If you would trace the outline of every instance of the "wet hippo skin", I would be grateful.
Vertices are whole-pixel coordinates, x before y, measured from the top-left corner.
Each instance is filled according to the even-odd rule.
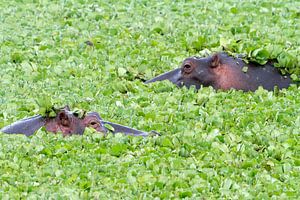
[[[216,53],[211,56],[202,58],[196,57],[191,57],[184,60],[180,68],[167,72],[152,79],[145,82],[146,84],[157,81],[168,80],[180,87],[185,86],[187,87],[194,86],[198,89],[202,86],[211,86],[216,89],[220,89],[225,90],[234,89],[246,91],[255,91],[260,86],[267,90],[273,90],[276,85],[280,89],[289,87],[292,81],[289,75],[284,76],[280,74],[279,70],[269,63],[262,66],[254,63],[245,63],[242,59],[233,57],[222,52],[220,53]]]
[[[67,106],[58,110],[55,117],[45,117],[38,115],[28,118],[20,120],[16,122],[1,129],[0,132],[11,134],[23,134],[29,136],[35,133],[39,129],[44,126],[48,132],[57,133],[61,133],[65,136],[68,135],[77,134],[82,135],[86,127],[94,128],[97,132],[108,133],[106,132],[119,133],[123,133],[127,135],[139,136],[160,135],[154,131],[149,133],[134,129],[129,127],[106,121],[103,121],[99,114],[96,112],[91,112],[85,113],[83,117],[78,117],[77,113],[70,111],[69,107]],[[106,124],[110,125],[114,130],[108,130],[105,126]]]

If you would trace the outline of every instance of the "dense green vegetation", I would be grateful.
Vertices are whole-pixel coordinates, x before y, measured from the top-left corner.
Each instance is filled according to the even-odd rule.
[[[84,136],[64,137],[47,133],[42,128],[32,137],[0,134],[0,199],[28,198],[32,199],[52,197],[56,199],[72,198],[125,199],[215,198],[242,199],[288,199],[299,197],[300,167],[300,90],[295,86],[277,92],[268,92],[262,89],[255,92],[244,93],[240,91],[217,92],[211,88],[204,88],[196,92],[192,89],[179,89],[167,81],[146,85],[142,81],[178,66],[183,59],[192,55],[205,55],[210,52],[224,49],[229,52],[248,55],[248,59],[262,63],[269,59],[277,59],[282,70],[292,73],[295,79],[300,73],[300,2],[271,0],[245,2],[236,0],[216,1],[128,1],[62,0],[58,1],[42,0],[2,0],[0,4],[0,74],[1,78],[0,97],[0,127],[37,113],[43,113],[48,105],[62,106],[67,105],[100,113],[104,119],[147,131],[155,130],[161,133],[161,137],[146,138],[125,136],[120,134],[104,136],[87,129]],[[92,42],[94,46],[86,45],[86,41]]]

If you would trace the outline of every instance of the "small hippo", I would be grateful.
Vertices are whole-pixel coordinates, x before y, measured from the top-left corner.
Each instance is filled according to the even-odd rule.
[[[230,56],[223,52],[221,53],[216,53],[209,57],[202,58],[196,57],[191,57],[184,60],[181,67],[165,73],[145,82],[146,84],[157,81],[168,80],[180,87],[184,86],[189,87],[193,85],[198,89],[202,86],[211,86],[216,89],[220,89],[225,90],[234,89],[246,91],[255,91],[260,86],[267,90],[273,90],[276,85],[280,89],[289,87],[292,81],[289,75],[284,76],[280,74],[279,70],[269,63],[262,66],[258,66],[254,63],[246,63],[241,59]]]
[[[154,131],[150,133],[141,131],[131,128],[103,120],[97,112],[90,112],[86,113],[83,117],[78,117],[77,113],[70,111],[69,107],[67,106],[63,108],[56,111],[56,117],[45,117],[38,115],[18,121],[1,129],[0,132],[11,134],[23,134],[29,136],[35,133],[39,129],[44,126],[47,131],[55,133],[61,132],[64,136],[68,135],[77,134],[82,135],[86,127],[94,128],[97,132],[101,132],[106,133],[110,131],[113,133],[123,133],[127,135],[139,136],[160,135]],[[113,130],[109,130],[104,126],[107,124],[112,127]]]

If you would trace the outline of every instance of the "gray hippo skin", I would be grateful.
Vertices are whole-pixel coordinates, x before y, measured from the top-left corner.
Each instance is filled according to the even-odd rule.
[[[145,82],[146,84],[157,81],[168,80],[180,87],[185,86],[187,87],[194,86],[198,89],[202,86],[211,86],[216,89],[226,90],[233,89],[248,91],[255,91],[260,86],[267,90],[273,90],[276,85],[280,89],[289,87],[292,81],[289,75],[284,76],[280,74],[279,70],[269,63],[262,66],[254,63],[246,63],[241,59],[230,56],[225,53],[217,53],[211,56],[203,58],[195,57],[191,57],[184,60],[181,67],[165,73]]]
[[[65,108],[58,110],[55,117],[45,117],[38,115],[28,118],[20,120],[16,122],[1,129],[0,132],[11,134],[23,134],[27,136],[33,135],[37,130],[44,126],[47,131],[55,133],[61,132],[64,136],[68,135],[77,134],[82,135],[86,127],[90,127],[95,129],[98,132],[106,133],[110,132],[115,133],[123,133],[127,135],[140,136],[144,136],[144,137],[152,135],[160,135],[154,131],[149,133],[137,130],[129,127],[106,121],[103,121],[99,114],[96,112],[88,112],[80,119],[76,113],[70,111],[69,107],[65,107]],[[108,130],[105,126],[106,123],[113,127],[113,130]]]

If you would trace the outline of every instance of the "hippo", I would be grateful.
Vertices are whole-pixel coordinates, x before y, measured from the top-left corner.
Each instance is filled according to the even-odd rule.
[[[273,66],[270,62],[261,66],[255,63],[245,63],[242,59],[233,57],[223,52],[213,54],[212,56],[202,58],[198,57],[191,57],[184,60],[180,68],[167,72],[145,82],[146,84],[157,81],[168,80],[180,87],[184,86],[188,87],[194,86],[197,90],[202,86],[211,86],[216,89],[226,90],[235,89],[245,91],[256,91],[260,85],[267,90],[274,90],[275,85],[280,89],[289,87],[292,81],[289,75],[282,76],[278,69]]]
[[[106,121],[103,121],[99,114],[96,112],[87,112],[81,117],[78,116],[78,113],[70,111],[69,107],[67,106],[63,108],[56,110],[56,115],[57,116],[53,117],[38,115],[24,119],[18,121],[1,129],[0,132],[11,134],[23,134],[29,136],[33,135],[37,130],[44,126],[47,131],[55,133],[61,132],[64,136],[76,134],[81,135],[83,134],[86,127],[89,127],[94,129],[98,132],[106,133],[110,132],[115,133],[123,133],[127,135],[140,136],[158,135],[160,134],[154,131],[149,133],[137,130],[129,127]],[[111,129],[107,128],[106,125],[111,126]]]

